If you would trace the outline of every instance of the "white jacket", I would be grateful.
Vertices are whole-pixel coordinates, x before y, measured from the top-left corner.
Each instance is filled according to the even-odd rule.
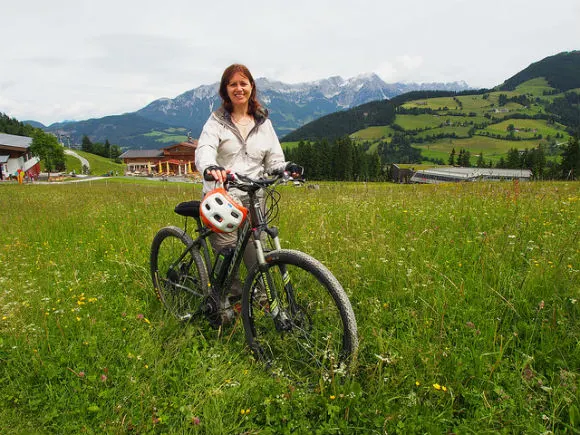
[[[262,109],[255,117],[255,125],[244,140],[241,134],[232,121],[229,113],[221,108],[211,114],[204,126],[198,141],[196,152],[195,166],[202,175],[207,167],[216,165],[252,178],[259,178],[266,172],[283,169],[286,164],[283,151],[268,115],[267,111]],[[204,181],[204,193],[214,188],[216,183]]]

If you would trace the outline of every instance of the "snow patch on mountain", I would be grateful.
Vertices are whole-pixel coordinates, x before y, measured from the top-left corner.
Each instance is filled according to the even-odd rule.
[[[269,111],[275,127],[279,135],[283,135],[317,118],[336,111],[346,109],[372,101],[388,99],[405,92],[416,90],[451,90],[458,91],[470,89],[465,82],[442,83],[385,83],[376,73],[366,73],[345,79],[340,76],[333,76],[309,82],[290,84],[262,77],[256,79],[259,100]],[[220,83],[208,84],[184,92],[173,99],[164,98],[154,101],[136,113],[141,116],[177,127],[185,127],[192,130],[192,136],[198,136],[210,113],[222,104],[218,92]]]

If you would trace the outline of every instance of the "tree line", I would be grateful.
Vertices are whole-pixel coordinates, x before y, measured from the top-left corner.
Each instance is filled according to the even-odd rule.
[[[350,137],[344,136],[333,140],[323,139],[319,141],[300,141],[297,146],[285,151],[287,160],[297,162],[305,168],[305,173],[309,180],[355,181],[377,181],[386,179],[386,174],[383,169],[379,155],[375,152],[367,154],[367,148],[354,142]]]
[[[462,148],[459,153],[453,148],[446,163],[451,166],[472,167],[471,166],[504,169],[531,169],[534,179],[571,179],[578,178],[580,173],[580,155],[579,138],[576,136],[570,139],[567,145],[563,147],[561,155],[562,159],[560,163],[547,159],[545,147],[541,144],[534,148],[522,150],[511,148],[508,152],[506,158],[502,156],[495,165],[490,159],[487,163],[482,152],[479,154],[475,165],[472,164],[472,157],[469,151]],[[445,162],[437,159],[432,162],[439,164],[445,164]]]
[[[440,159],[429,159],[422,156],[420,150],[411,146],[409,136],[396,131],[390,141],[383,140],[378,143],[375,150],[368,152],[371,146],[370,142],[357,143],[347,136],[333,140],[325,139],[317,141],[300,141],[298,145],[285,151],[287,159],[298,163],[304,166],[307,177],[312,180],[355,181],[385,181],[389,179],[390,168],[393,163],[420,163],[425,160],[441,165],[468,167],[481,167],[505,169],[531,169],[534,179],[574,179],[580,176],[580,149],[578,136],[572,137],[562,149],[560,163],[548,159],[545,147],[541,144],[534,148],[522,150],[511,148],[508,152],[506,158],[502,157],[495,164],[490,160],[486,161],[483,153],[479,154],[474,165],[470,151],[462,148],[458,152],[453,148],[446,163]]]

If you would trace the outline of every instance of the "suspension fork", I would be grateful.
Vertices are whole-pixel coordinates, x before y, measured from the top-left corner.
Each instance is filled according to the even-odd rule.
[[[281,302],[279,291],[274,284],[270,269],[265,259],[264,251],[260,236],[262,232],[266,232],[271,237],[275,250],[281,249],[277,228],[273,227],[268,227],[263,230],[257,229],[254,230],[254,242],[256,249],[258,260],[258,267],[260,275],[260,279],[263,284],[270,307],[270,311],[276,327],[280,331],[288,331],[292,329],[293,325],[290,315],[294,315],[298,310],[288,271],[286,266],[282,264],[277,266],[280,272],[283,282],[283,290],[286,295],[288,303],[288,308],[284,306]]]
[[[292,327],[290,318],[280,299],[280,296],[269,271],[269,267],[265,259],[264,248],[261,237],[262,233],[266,232],[272,240],[275,250],[280,250],[281,246],[276,227],[268,227],[260,201],[255,192],[250,193],[250,215],[251,221],[254,225],[252,231],[257,258],[260,277],[262,283],[269,303],[271,315],[278,330],[290,330]],[[292,308],[295,306],[294,297],[290,286],[289,275],[285,266],[279,266],[281,272],[284,280],[284,288]],[[290,310],[294,313],[294,307]]]

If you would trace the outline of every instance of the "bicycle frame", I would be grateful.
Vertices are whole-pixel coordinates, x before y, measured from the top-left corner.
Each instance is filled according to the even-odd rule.
[[[200,219],[196,217],[198,237],[194,239],[190,246],[186,247],[174,264],[179,264],[191,249],[199,248],[202,252],[206,269],[210,278],[211,289],[208,302],[211,306],[208,315],[216,312],[222,304],[224,297],[239,269],[247,245],[253,235],[259,269],[264,273],[267,269],[261,234],[267,233],[271,240],[274,249],[278,251],[281,247],[277,227],[269,227],[262,209],[262,205],[257,193],[259,188],[247,189],[249,200],[249,210],[248,217],[238,230],[238,238],[228,269],[222,282],[216,282],[213,278],[213,264],[210,252],[211,243],[206,240],[213,232],[202,225]],[[263,276],[265,291],[271,307],[273,316],[277,317],[278,296],[268,276]],[[289,296],[290,301],[294,298]]]

